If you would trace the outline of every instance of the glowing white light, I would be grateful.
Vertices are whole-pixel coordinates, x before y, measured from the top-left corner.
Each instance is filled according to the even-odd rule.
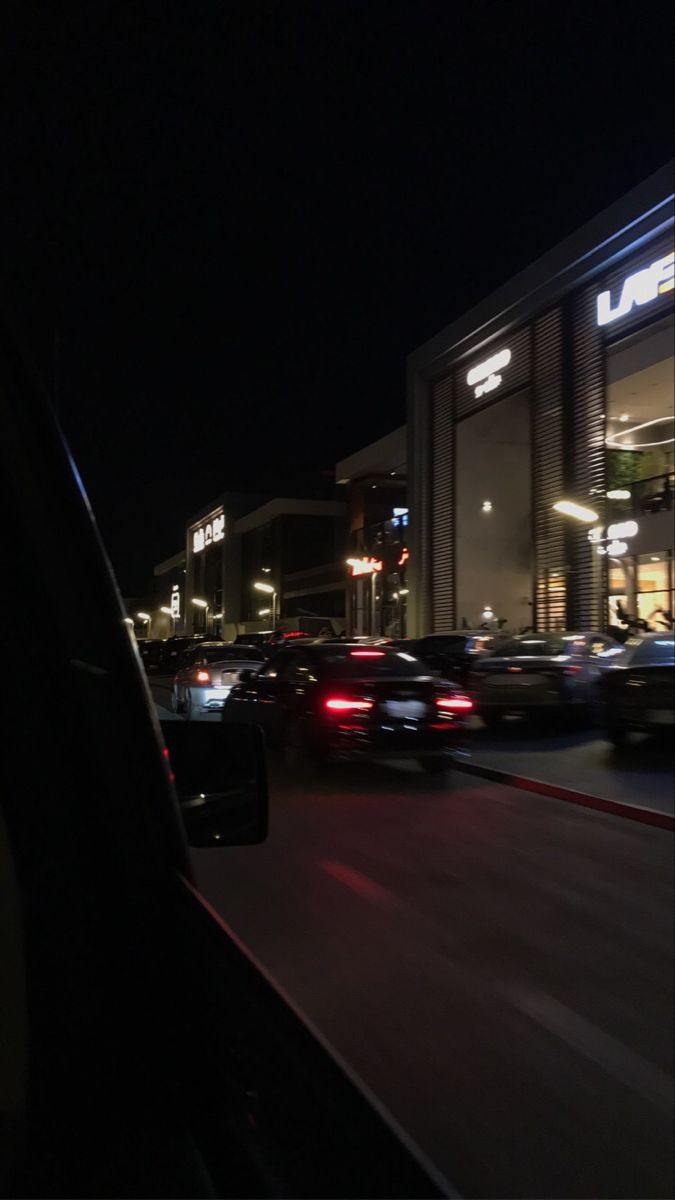
[[[408,515],[409,511],[408,507],[393,507],[393,517],[400,517]]]
[[[193,530],[192,535],[192,550],[195,554],[200,552],[209,546],[224,539],[225,535],[225,516],[222,512],[212,517],[204,524]]]
[[[590,523],[598,520],[598,514],[591,509],[571,501],[562,500],[557,502],[553,505],[553,509],[561,514],[573,517],[581,521]]]
[[[607,547],[607,552],[610,556],[617,557],[626,553],[628,546],[626,542],[616,540],[609,543]]]
[[[195,606],[206,609],[209,603],[202,599],[198,598],[192,598],[192,602]]]
[[[484,513],[491,513],[493,509],[492,501],[488,500],[484,500],[481,507],[481,511]]]
[[[610,525],[607,530],[607,536],[609,540],[618,539],[622,539],[635,536],[638,532],[638,525],[636,521],[632,520]]]
[[[162,606],[159,611],[167,615],[173,615],[172,610],[170,607],[166,606]]]
[[[174,618],[180,617],[180,594],[179,585],[172,585],[171,604],[171,613]]]
[[[675,419],[671,414],[651,420],[607,436],[605,440],[608,447],[616,449],[641,449],[674,443],[675,439],[673,436],[661,440],[646,442],[633,442],[627,443],[619,440],[633,435],[640,430],[668,423],[672,424]]]
[[[466,381],[469,386],[473,386],[487,379],[509,365],[512,355],[510,349],[507,348],[499,352],[470,370],[466,377]]]
[[[254,589],[267,594],[271,594],[274,593],[275,589],[271,584],[260,582],[255,582],[253,585]]]
[[[345,561],[352,569],[352,576],[358,576],[368,574],[372,574],[381,572],[383,568],[383,561],[370,558],[364,558],[362,559],[350,558]]]
[[[627,413],[622,413],[619,418],[620,423],[627,423],[629,419],[629,414]]]
[[[631,492],[627,489],[612,489],[606,492],[607,499],[616,500],[627,500],[631,498]]]
[[[143,612],[137,612],[136,617],[141,620],[146,621],[150,621],[150,614]]]
[[[407,588],[403,588],[399,589],[399,595],[401,596],[405,596],[409,594],[409,589]]]
[[[611,293],[608,289],[597,296],[597,323],[602,327],[630,313],[634,306],[642,306],[655,300],[660,296],[672,290],[675,285],[675,254],[672,252],[657,260],[649,266],[629,276],[624,280],[618,304],[612,309]]]
[[[272,609],[268,608],[264,608],[259,610],[258,611],[258,615],[261,617],[265,616],[270,615]]]

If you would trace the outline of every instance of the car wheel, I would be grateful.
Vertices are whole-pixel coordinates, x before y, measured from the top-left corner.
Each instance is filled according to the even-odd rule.
[[[445,758],[422,758],[417,761],[425,772],[432,775],[439,775],[444,773],[449,770],[451,764]]]
[[[189,721],[192,717],[192,699],[190,691],[186,689],[185,693],[185,697],[183,710],[185,714],[185,719]]]
[[[608,728],[606,736],[614,748],[619,749],[623,748],[628,743],[628,731],[622,727],[615,726]]]
[[[500,712],[487,712],[481,714],[484,723],[487,729],[492,730],[498,729],[501,725],[503,720],[503,714]]]

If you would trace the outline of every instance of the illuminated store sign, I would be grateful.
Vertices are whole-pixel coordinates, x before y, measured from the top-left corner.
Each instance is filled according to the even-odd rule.
[[[365,558],[361,559],[351,558],[346,561],[351,568],[353,576],[370,575],[381,572],[383,568],[383,561],[372,558]]]
[[[225,536],[225,518],[223,512],[212,518],[209,522],[193,530],[192,535],[192,550],[194,554],[199,553],[213,544],[222,541]]]
[[[635,306],[639,307],[649,303],[673,289],[675,285],[675,253],[671,253],[657,260],[648,267],[630,275],[623,282],[620,297],[616,306],[612,308],[612,296],[608,289],[597,296],[597,324],[601,327],[629,314]]]
[[[173,585],[172,588],[170,609],[171,607],[171,615],[175,618],[180,617],[180,592],[179,585]]]
[[[501,351],[482,363],[471,369],[466,376],[466,381],[469,386],[474,388],[474,392],[476,399],[494,390],[502,383],[502,375],[498,373],[510,364],[512,356],[511,352],[508,348]]]

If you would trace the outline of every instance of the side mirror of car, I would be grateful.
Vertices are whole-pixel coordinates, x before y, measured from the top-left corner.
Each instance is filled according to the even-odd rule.
[[[192,847],[236,846],[258,844],[266,839],[268,827],[268,796],[264,742],[260,729],[254,726],[231,726],[224,723],[164,721],[161,726],[173,773],[188,841]]]

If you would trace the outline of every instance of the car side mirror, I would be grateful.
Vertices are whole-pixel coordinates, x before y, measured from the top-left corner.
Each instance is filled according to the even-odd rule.
[[[255,726],[228,725],[223,723],[170,721],[161,722],[189,845],[193,847],[237,846],[259,844],[266,839],[268,827],[268,794],[264,744],[261,730]]]

